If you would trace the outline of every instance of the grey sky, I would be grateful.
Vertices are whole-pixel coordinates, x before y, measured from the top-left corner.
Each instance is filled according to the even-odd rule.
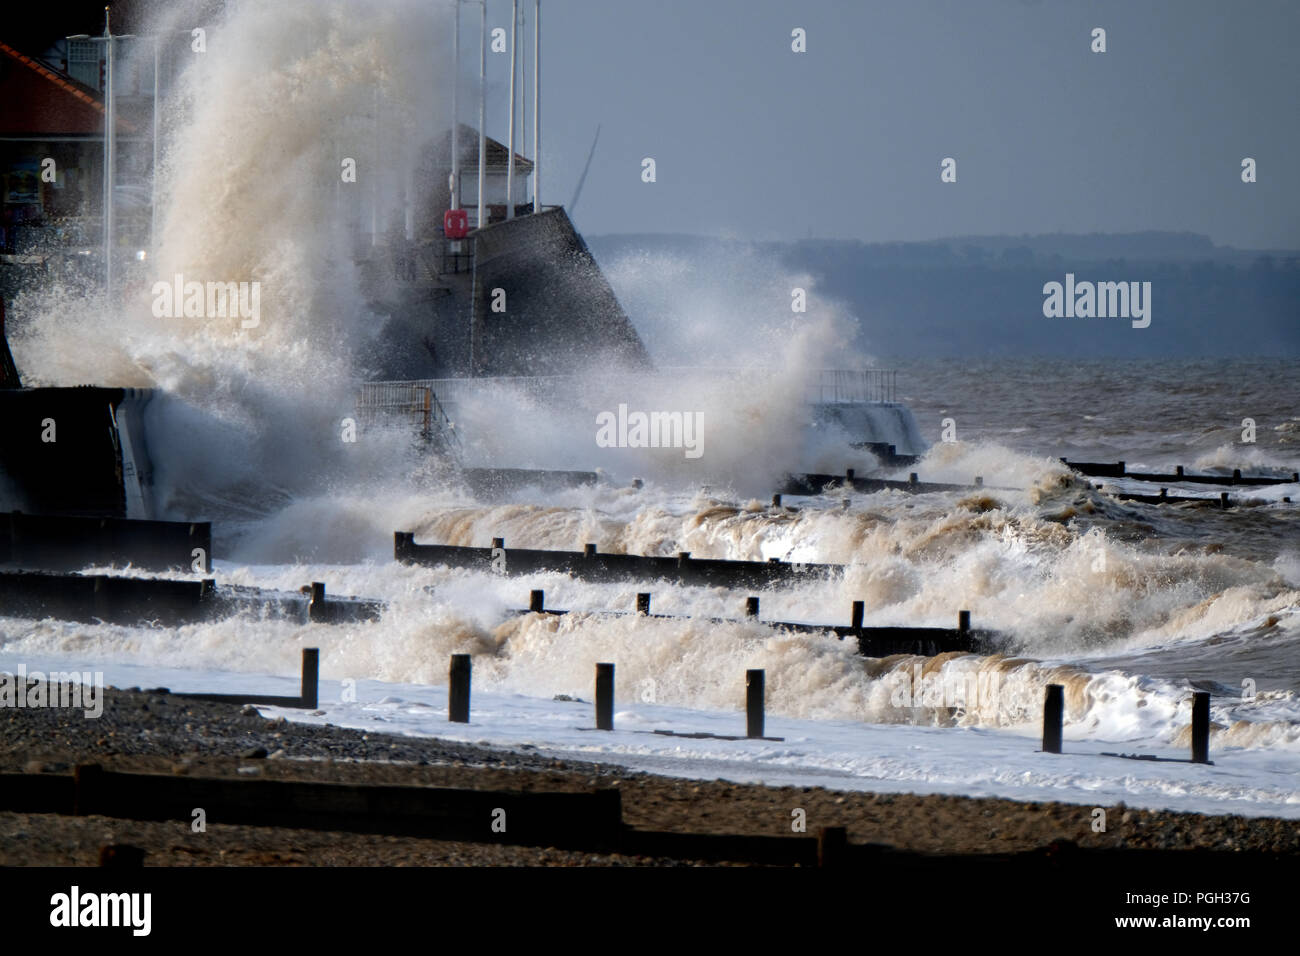
[[[755,238],[826,237],[884,241],[1001,233],[1189,230],[1241,248],[1300,248],[1300,193],[1292,166],[1300,152],[1300,3],[1277,0],[1038,0],[645,0],[543,0],[543,200],[569,204],[598,122],[604,128],[575,219],[587,233],[681,232]],[[489,133],[504,139],[508,55],[489,55]],[[478,10],[465,6],[466,79],[476,80]],[[508,26],[510,0],[489,0],[489,25]],[[1258,183],[1242,184],[1240,163],[1247,155],[1258,160]],[[957,159],[957,183],[940,183],[940,160]],[[792,28],[807,29],[807,53],[790,52]],[[1090,52],[1092,28],[1106,28],[1107,53]],[[656,159],[658,182],[641,183],[641,159]],[[473,123],[476,104],[471,100],[462,117]]]

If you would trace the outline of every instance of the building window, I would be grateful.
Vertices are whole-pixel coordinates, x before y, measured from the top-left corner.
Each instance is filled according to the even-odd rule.
[[[101,89],[100,44],[90,40],[68,40],[68,73],[74,79],[96,90]]]

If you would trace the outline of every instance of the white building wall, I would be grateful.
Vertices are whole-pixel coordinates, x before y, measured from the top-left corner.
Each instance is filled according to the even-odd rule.
[[[485,176],[485,203],[489,205],[505,204],[507,200],[507,176],[505,172],[490,171]],[[478,178],[476,171],[461,171],[460,205],[464,208],[476,207],[478,202],[477,190]],[[521,204],[531,201],[531,175],[523,175],[517,174],[514,182],[515,204]]]

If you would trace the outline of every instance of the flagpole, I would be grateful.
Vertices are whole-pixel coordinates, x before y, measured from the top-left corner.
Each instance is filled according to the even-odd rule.
[[[532,146],[533,158],[533,212],[538,214],[541,210],[540,185],[540,7],[540,0],[535,0],[534,11],[534,41],[533,64],[534,71],[533,86],[533,142]]]
[[[512,0],[511,51],[510,65],[511,71],[509,90],[510,101],[509,108],[509,120],[507,168],[507,202],[506,219],[514,219],[514,199],[515,115],[516,45],[516,29],[518,14],[518,0]]]
[[[481,0],[480,56],[479,101],[479,131],[478,162],[478,198],[476,228],[482,228],[485,224],[485,151],[486,136],[485,131],[486,77],[486,51],[487,39],[486,16],[486,0]]]
[[[459,117],[458,106],[458,93],[460,73],[460,2],[455,2],[454,48],[453,98],[451,144],[452,154],[451,190],[452,194],[450,208],[455,210],[460,208],[460,164],[458,124]]]

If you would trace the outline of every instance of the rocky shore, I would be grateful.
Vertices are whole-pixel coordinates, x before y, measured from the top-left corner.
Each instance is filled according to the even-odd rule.
[[[99,763],[107,769],[217,777],[251,775],[274,779],[348,783],[378,783],[521,791],[620,788],[625,823],[639,828],[682,832],[787,835],[795,809],[805,811],[808,834],[826,826],[846,826],[850,841],[877,843],[924,853],[1009,853],[1069,842],[1080,847],[1180,850],[1259,851],[1300,855],[1300,825],[1290,820],[1205,815],[1108,807],[1106,832],[1092,832],[1091,806],[935,795],[879,794],[675,779],[636,772],[614,765],[552,759],[542,754],[269,720],[250,707],[185,699],[156,691],[106,689],[103,714],[95,720],[68,708],[7,708],[0,711],[0,772],[67,773],[78,763]],[[197,834],[184,823],[128,821],[103,817],[0,812],[0,865],[95,865],[105,844],[128,844],[145,850],[145,865],[429,865],[586,866],[691,865],[700,861],[593,854],[560,850],[213,823]]]

